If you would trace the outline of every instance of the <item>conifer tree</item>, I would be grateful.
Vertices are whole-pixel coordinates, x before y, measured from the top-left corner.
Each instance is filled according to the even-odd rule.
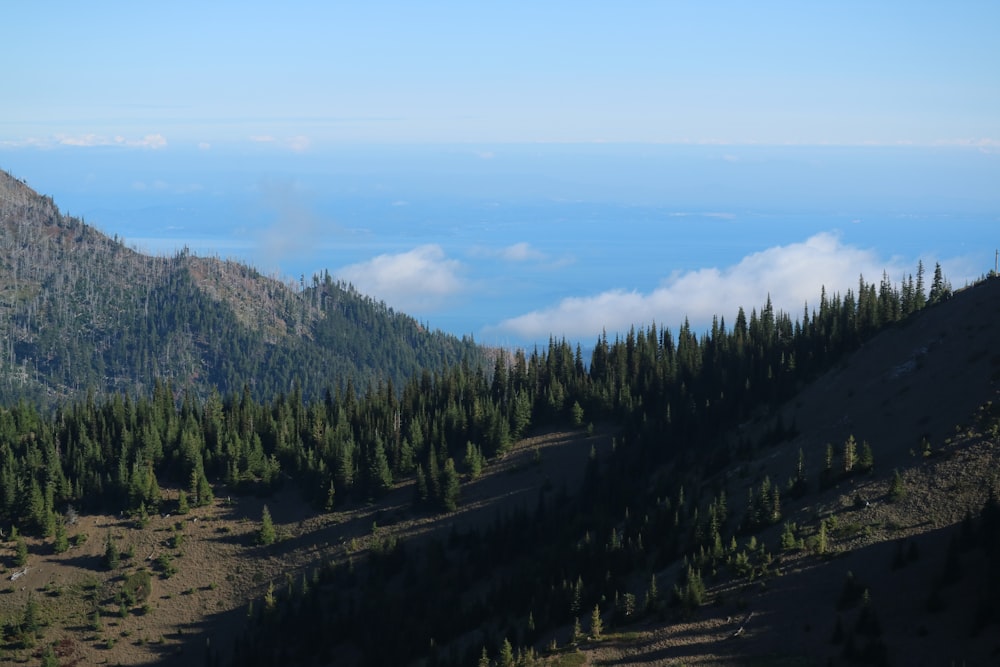
[[[857,446],[856,441],[853,435],[849,435],[848,439],[844,442],[843,459],[843,470],[845,474],[850,474],[854,468],[856,460],[856,452]]]
[[[182,488],[178,494],[178,506],[177,510],[178,514],[183,515],[187,514],[190,510],[188,498],[187,494]]]
[[[262,511],[262,516],[261,525],[257,535],[257,543],[266,546],[274,543],[276,539],[276,532],[268,506],[265,504]]]
[[[324,509],[327,513],[333,511],[335,504],[335,491],[334,480],[330,479],[327,490],[326,498],[324,504]]]
[[[888,499],[892,502],[899,500],[905,495],[905,488],[903,480],[898,470],[894,470],[893,477],[891,481],[888,493]]]
[[[513,648],[509,639],[505,637],[502,644],[499,659],[499,663],[500,667],[514,667],[515,662]]]
[[[53,548],[56,554],[67,552],[69,546],[69,542],[65,524],[62,520],[56,522]]]
[[[18,567],[22,567],[26,565],[28,560],[28,548],[26,542],[22,536],[17,536],[15,542],[15,553],[14,564]]]
[[[591,637],[595,640],[599,640],[602,638],[603,626],[601,615],[601,611],[599,605],[595,603],[591,615]]]
[[[120,554],[117,546],[110,535],[107,537],[105,551],[103,559],[104,564],[107,569],[114,569],[118,567],[120,562]]]
[[[869,472],[873,470],[874,466],[874,458],[873,451],[869,443],[866,440],[862,442],[860,453],[857,460],[856,466],[860,472]]]
[[[442,477],[442,506],[446,512],[452,512],[457,509],[460,490],[460,483],[459,476],[456,470],[454,460],[449,457],[445,462]]]

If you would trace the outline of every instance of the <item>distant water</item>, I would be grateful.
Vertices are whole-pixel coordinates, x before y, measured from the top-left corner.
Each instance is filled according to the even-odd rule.
[[[749,254],[835,230],[843,242],[915,265],[918,257],[991,257],[1000,240],[1000,156],[958,150],[902,149],[774,149],[735,147],[418,146],[414,147],[351,147],[316,155],[181,150],[127,151],[121,149],[0,151],[0,166],[47,194],[64,210],[149,252],[169,253],[186,246],[197,253],[242,259],[264,271],[296,280],[326,269],[337,275],[339,269],[430,244],[440,249],[433,259],[457,282],[444,298],[420,301],[409,312],[434,327],[479,338],[485,327],[571,297],[584,297],[612,289],[647,293],[673,273],[733,265]],[[487,343],[528,344],[495,333]]]

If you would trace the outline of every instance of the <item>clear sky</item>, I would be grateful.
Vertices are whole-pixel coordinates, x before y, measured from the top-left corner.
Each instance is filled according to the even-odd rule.
[[[796,314],[825,287],[839,292],[887,271],[893,279],[940,260],[956,287],[992,268],[1000,221],[1000,2],[301,2],[52,2],[5,6],[2,50],[6,64],[0,88],[0,168],[7,169],[77,216],[150,252],[170,252],[186,245],[198,252],[242,259],[268,272],[297,279],[324,270],[437,327],[492,343],[528,344],[563,335],[587,344],[599,334],[655,322],[675,327],[687,316],[697,328],[773,297],[776,305]]]
[[[328,142],[706,142],[823,144],[996,142],[1000,139],[999,2],[978,2],[741,2],[380,2],[260,1],[84,2],[14,2],[5,7],[3,101],[0,105],[0,141],[195,145],[270,140],[301,150]]]

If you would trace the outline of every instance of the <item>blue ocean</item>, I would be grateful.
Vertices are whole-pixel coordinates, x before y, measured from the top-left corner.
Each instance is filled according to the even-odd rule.
[[[832,233],[843,245],[881,258],[893,270],[939,259],[949,262],[957,285],[991,269],[1000,224],[1000,155],[953,149],[583,145],[385,146],[345,146],[311,153],[181,148],[147,151],[110,148],[0,151],[0,166],[55,200],[63,210],[149,254],[170,254],[185,247],[196,253],[240,260],[295,284],[326,270],[434,327],[497,345],[545,344],[544,327],[501,327],[502,322],[534,312],[549,312],[551,335],[580,336],[585,346],[600,334],[600,313],[567,331],[558,331],[559,304],[578,298],[598,312],[607,301],[592,298],[607,292],[640,300],[664,284],[694,272],[738,266],[747,256]],[[667,310],[650,318],[673,328],[689,313],[696,328],[710,325],[704,314]],[[759,293],[780,293],[780,286],[761,285]],[[854,282],[826,287],[842,291]],[[785,305],[796,313],[803,303]],[[611,332],[622,322],[611,318]]]

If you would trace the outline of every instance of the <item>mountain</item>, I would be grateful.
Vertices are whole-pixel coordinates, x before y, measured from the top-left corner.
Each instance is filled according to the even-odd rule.
[[[260,376],[276,394],[173,395],[160,383],[148,394],[77,397],[46,413],[23,401],[0,409],[0,526],[12,526],[0,547],[12,581],[0,599],[0,659],[89,662],[263,665],[536,665],[628,664],[781,665],[994,664],[1000,655],[1000,475],[1000,352],[1000,279],[994,276],[953,293],[938,268],[925,295],[922,265],[899,286],[859,282],[856,293],[823,294],[798,322],[768,303],[699,335],[686,323],[675,333],[654,326],[595,344],[589,365],[568,342],[551,340],[547,349],[494,356],[491,374],[462,360],[368,391],[309,395]],[[263,346],[297,338],[332,345],[318,322],[329,317],[330,280],[317,277],[291,314],[268,299],[276,284],[243,272],[246,288],[215,264],[182,254],[166,261],[164,294],[150,297],[150,311],[184,316],[165,342],[199,350],[229,317],[265,337]],[[16,272],[9,293],[45,291]],[[52,222],[48,238],[87,236],[82,225],[68,233]],[[167,296],[221,306],[214,310],[170,303]],[[94,281],[82,280],[79,299],[99,292]]]
[[[139,253],[76,218],[61,214],[51,197],[43,197],[6,172],[0,173],[0,330],[4,343],[0,355],[0,402],[26,400],[49,404],[89,391],[148,394],[156,382],[168,382],[177,390],[203,397],[215,389],[223,395],[241,392],[245,384],[257,398],[298,390],[311,397],[343,387],[350,381],[360,388],[378,382],[400,383],[424,368],[436,369],[465,359],[481,364],[485,354],[474,342],[427,329],[414,320],[324,275],[296,288],[239,263],[195,256],[184,250],[172,257],[155,257]]]

